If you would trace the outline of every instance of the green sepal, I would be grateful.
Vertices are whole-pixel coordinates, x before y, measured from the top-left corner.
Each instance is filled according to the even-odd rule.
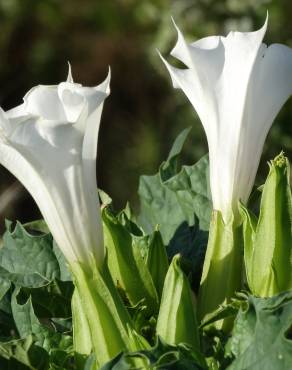
[[[199,339],[199,335],[194,302],[195,298],[192,292],[188,279],[180,267],[180,255],[175,255],[169,267],[165,280],[157,323],[156,331],[158,336],[168,343],[173,345],[181,343],[185,343],[191,346],[194,350],[198,350],[200,346]]]
[[[156,230],[151,237],[151,238],[146,259],[146,262],[154,283],[159,297],[161,298],[165,277],[167,273],[168,267],[169,269],[169,264],[165,246],[162,239],[160,232]]]
[[[290,178],[289,161],[282,153],[270,162],[270,170],[263,189],[261,201],[259,219],[255,216],[242,205],[240,205],[240,212],[243,220],[244,240],[244,252],[245,266],[248,284],[250,289],[253,294],[261,297],[269,297],[292,288],[292,201],[290,183]]]
[[[210,314],[217,310],[220,305],[230,303],[236,292],[240,290],[242,277],[242,248],[241,227],[237,225],[232,216],[227,224],[223,222],[222,214],[218,211],[213,211],[210,227],[210,231],[207,249],[203,267],[203,271],[199,290],[198,309],[198,317],[202,320],[205,316]],[[230,319],[217,321],[215,325],[217,329],[223,329],[227,331],[230,329]]]
[[[104,224],[105,242],[108,254],[108,264],[111,276],[116,285],[123,289],[130,303],[134,306],[143,300],[149,315],[158,312],[158,296],[151,275],[139,249],[135,244],[135,241],[127,227],[121,223],[119,219],[106,207],[103,211],[102,215]]]
[[[75,262],[70,265],[74,278],[74,283],[79,293],[81,303],[88,321],[91,335],[91,339],[97,363],[100,366],[108,361],[122,351],[127,350],[133,350],[133,342],[129,336],[129,331],[133,330],[132,321],[114,285],[108,270],[106,260],[99,269],[92,258],[92,266],[84,266],[80,263]],[[140,347],[136,348],[137,351]]]
[[[72,310],[73,332],[73,340],[75,356],[76,364],[78,369],[83,369],[88,356],[92,353],[92,344],[90,330],[84,308],[77,289],[75,288],[72,298],[71,305]]]

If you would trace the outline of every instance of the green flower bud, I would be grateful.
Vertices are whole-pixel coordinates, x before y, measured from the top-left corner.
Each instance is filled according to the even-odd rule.
[[[175,255],[169,267],[165,280],[157,323],[157,335],[170,344],[174,344],[185,343],[191,346],[195,350],[199,350],[199,337],[193,295],[188,279],[180,267],[180,255]]]
[[[269,164],[270,168],[269,174],[263,189],[259,218],[254,215],[241,204],[240,209],[243,220],[244,230],[244,252],[245,266],[248,284],[250,289],[253,294],[261,297],[267,297],[275,295],[281,292],[292,288],[292,211],[289,160],[281,153]]]

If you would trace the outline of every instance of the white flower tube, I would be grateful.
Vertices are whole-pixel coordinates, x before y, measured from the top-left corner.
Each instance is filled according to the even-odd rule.
[[[102,263],[104,255],[103,235],[96,181],[96,157],[99,126],[104,100],[109,94],[110,73],[103,83],[95,87],[84,87],[73,82],[69,66],[68,80],[56,86],[48,86],[40,85],[32,89],[25,95],[23,104],[6,112],[1,109],[0,124],[0,163],[19,179],[31,194],[35,200],[56,241],[69,263],[78,262],[89,263],[93,255],[98,264]]]
[[[178,34],[178,41],[171,54],[185,64],[187,68],[183,69],[174,68],[162,58],[172,78],[174,87],[182,89],[196,110],[205,130],[208,142],[210,159],[210,180],[213,204],[213,208],[221,212],[226,223],[229,219],[232,211],[237,213],[238,199],[244,203],[248,200],[254,181],[265,139],[274,119],[284,103],[292,92],[292,49],[280,44],[274,44],[268,47],[262,42],[267,26],[267,19],[264,25],[259,31],[245,33],[239,32],[230,32],[226,37],[220,36],[207,37],[190,44],[187,44],[180,30],[176,27]]]

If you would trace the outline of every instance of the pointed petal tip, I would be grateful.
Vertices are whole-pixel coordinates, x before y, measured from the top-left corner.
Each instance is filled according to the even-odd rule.
[[[172,17],[173,24],[177,33],[177,38],[176,43],[172,50],[171,49],[170,55],[176,58],[181,61],[189,67],[192,65],[192,61],[189,49],[189,46],[187,42],[184,37],[183,33],[182,32],[175,22],[173,18]]]
[[[66,82],[70,83],[74,83],[74,81],[72,75],[72,71],[70,62],[68,60],[67,64],[68,62],[68,73]]]
[[[182,36],[182,33],[173,16],[171,16],[171,20],[173,24],[173,25],[176,30],[178,34],[178,35]]]
[[[106,81],[107,79],[110,84],[111,76],[111,68],[112,67],[108,66],[108,73],[106,79]]]
[[[157,53],[162,60],[164,60],[164,59],[159,49],[157,48],[155,49]]]
[[[156,49],[157,52],[162,61],[166,67],[170,75],[172,82],[174,88],[180,88],[179,85],[176,80],[175,75],[175,67],[171,66],[162,55],[158,49]]]
[[[158,51],[160,50],[156,48],[156,52],[157,52],[160,58],[168,70],[170,70],[170,66],[168,62],[166,60],[162,55],[160,51]]]
[[[183,35],[180,29],[177,25],[173,17],[171,17],[173,24],[177,33],[177,40],[175,45],[171,51],[170,54],[171,55],[179,58],[179,51],[181,47],[181,43],[182,44],[185,46],[186,43]]]
[[[262,27],[257,30],[251,33],[255,34],[254,35],[258,34],[262,41],[260,42],[263,42],[264,35],[266,34],[268,23],[269,16],[268,11],[267,12],[264,24],[263,23]]]
[[[232,36],[233,35],[242,34],[256,35],[254,36],[258,35],[263,39],[267,29],[269,17],[268,9],[267,11],[265,21],[263,25],[258,29],[254,31],[243,32],[239,31],[232,31],[234,30],[229,31],[226,37],[227,38]]]
[[[173,16],[171,16],[171,20],[175,28],[177,29],[178,27],[175,21]]]
[[[94,89],[100,91],[104,93],[108,96],[109,95],[111,91],[110,89],[111,73],[111,69],[109,65],[108,69],[108,73],[104,81],[98,85],[94,87]]]
[[[265,23],[268,24],[269,16],[269,12],[267,8],[266,17]]]
[[[265,34],[267,29],[269,18],[269,14],[267,9],[265,21],[263,25],[259,30],[259,31],[263,31]]]
[[[108,66],[108,73],[106,78],[104,82],[105,86],[106,84],[106,88],[105,90],[107,94],[110,94],[111,89],[110,91],[111,74],[111,68],[112,67]]]

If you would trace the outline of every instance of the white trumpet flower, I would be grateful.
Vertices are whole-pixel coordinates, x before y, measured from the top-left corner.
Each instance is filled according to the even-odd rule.
[[[175,24],[178,35],[178,41],[171,54],[186,65],[186,70],[173,67],[162,58],[170,74],[175,88],[181,88],[184,92],[197,112],[206,133],[208,143],[210,160],[210,181],[213,204],[213,209],[221,211],[224,221],[228,222],[232,213],[237,213],[238,201],[246,202],[250,194],[256,174],[265,139],[275,117],[292,92],[292,49],[280,44],[274,44],[268,47],[262,42],[267,26],[267,20],[262,28],[254,32],[230,32],[226,37],[220,36],[212,36],[201,39],[191,44],[187,44],[182,34]]]
[[[103,234],[96,180],[96,157],[99,126],[104,100],[109,94],[110,73],[103,83],[95,87],[85,87],[73,82],[70,66],[67,81],[55,86],[48,86],[40,85],[31,89],[25,96],[23,104],[15,108],[5,112],[1,109],[0,122],[0,163],[19,179],[31,194],[38,206],[53,236],[69,263],[77,261],[83,263],[90,263],[92,255],[98,264],[102,263],[104,255]]]

